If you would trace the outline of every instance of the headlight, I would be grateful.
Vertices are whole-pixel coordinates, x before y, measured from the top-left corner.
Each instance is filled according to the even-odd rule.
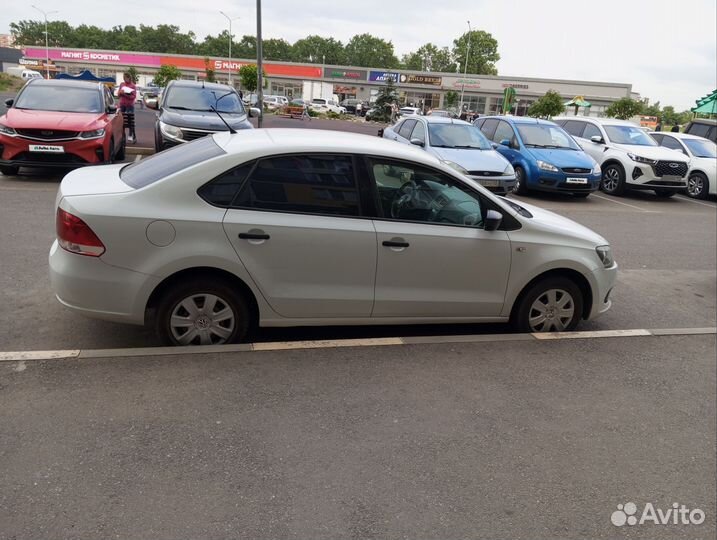
[[[656,165],[658,160],[654,160],[650,159],[630,153],[627,153],[628,157],[634,161],[639,163],[643,163],[652,165]]]
[[[465,168],[458,164],[454,162],[448,160],[444,160],[441,162],[455,170],[463,174],[468,174],[468,172]]]
[[[507,176],[511,176],[515,174],[515,170],[514,169],[510,163],[508,163],[505,169],[502,174]]]
[[[82,139],[91,139],[103,137],[105,133],[105,129],[96,129],[98,130],[94,130],[81,132],[79,138]]]
[[[164,122],[160,121],[160,128],[161,132],[170,137],[178,139],[182,139],[182,131],[178,127],[164,123]]]
[[[558,168],[551,164],[550,163],[539,160],[537,160],[537,164],[539,169],[546,171],[554,172],[558,172]]]
[[[16,135],[16,131],[12,128],[4,125],[5,124],[0,124],[0,134],[8,135],[10,136],[14,136]]]
[[[596,251],[598,256],[602,262],[605,268],[609,268],[613,266],[614,262],[611,251],[611,247],[609,245],[600,246],[596,247]]]
[[[601,168],[599,164],[595,163],[595,165],[593,168],[592,173],[596,175],[600,175],[601,173]]]

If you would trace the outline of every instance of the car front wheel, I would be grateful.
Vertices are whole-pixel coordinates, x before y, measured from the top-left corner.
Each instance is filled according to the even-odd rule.
[[[536,282],[523,296],[514,314],[514,325],[520,332],[560,332],[573,330],[579,322],[583,311],[583,299],[581,291],[573,281],[564,277],[549,277]]]
[[[602,175],[601,189],[606,193],[613,195],[621,195],[625,189],[625,174],[623,168],[616,164],[611,164],[603,168]]]
[[[246,338],[250,327],[250,311],[244,298],[231,287],[223,283],[206,280],[193,280],[169,290],[160,301],[157,312],[156,333],[165,344],[182,346],[191,345],[215,345],[235,342]]]
[[[688,178],[687,191],[687,195],[692,198],[697,199],[706,199],[709,191],[709,180],[701,173],[694,173]]]
[[[513,192],[519,195],[523,195],[527,194],[528,190],[526,183],[525,173],[522,167],[518,166],[514,168],[515,172],[516,182],[513,188]]]

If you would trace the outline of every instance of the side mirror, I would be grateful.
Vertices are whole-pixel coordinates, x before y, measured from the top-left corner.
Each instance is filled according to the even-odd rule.
[[[604,140],[601,136],[597,135],[593,136],[592,136],[590,140],[594,143],[599,144],[604,144]]]
[[[412,145],[420,146],[418,147],[423,147],[425,146],[425,142],[419,139],[415,138],[409,140]]]
[[[489,231],[493,231],[497,229],[500,225],[503,217],[501,213],[495,210],[489,209],[486,214],[484,222],[484,230]]]
[[[262,111],[258,108],[254,107],[250,107],[248,112],[248,116],[250,117],[254,117],[258,118],[262,115]]]
[[[493,149],[497,149],[498,148],[498,144],[494,143],[491,143],[491,145]]]
[[[146,100],[145,105],[149,108],[155,110],[159,109],[158,108],[158,99],[154,98],[151,98]]]
[[[5,103],[6,107],[9,108],[13,105],[14,101],[14,99],[6,99],[4,103]]]
[[[500,145],[507,146],[505,147],[510,147],[511,145],[510,140],[508,139],[503,139],[500,141]]]
[[[117,106],[115,105],[108,105],[107,108],[107,113],[110,114],[115,114],[117,111]]]

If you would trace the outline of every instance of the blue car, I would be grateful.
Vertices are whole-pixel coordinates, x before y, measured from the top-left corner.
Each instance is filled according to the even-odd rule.
[[[587,154],[581,148],[569,134],[554,122],[527,117],[501,116],[489,116],[477,119],[474,123],[493,144],[495,149],[509,161],[515,170],[516,181],[514,192],[518,194],[525,194],[532,190],[572,193],[575,197],[585,197],[599,188],[601,177],[601,167]]]

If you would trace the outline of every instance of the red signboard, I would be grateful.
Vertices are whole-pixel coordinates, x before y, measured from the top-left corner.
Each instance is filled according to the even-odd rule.
[[[312,78],[321,78],[321,67],[291,65],[285,64],[264,63],[264,70],[267,75],[278,75]],[[205,58],[194,57],[162,56],[161,59],[161,64],[166,64],[173,65],[181,69],[190,69],[202,71],[206,69]],[[216,71],[226,71],[230,69],[234,72],[238,71],[240,67],[248,63],[245,61],[230,61],[223,59],[219,59],[209,58],[209,67]]]

